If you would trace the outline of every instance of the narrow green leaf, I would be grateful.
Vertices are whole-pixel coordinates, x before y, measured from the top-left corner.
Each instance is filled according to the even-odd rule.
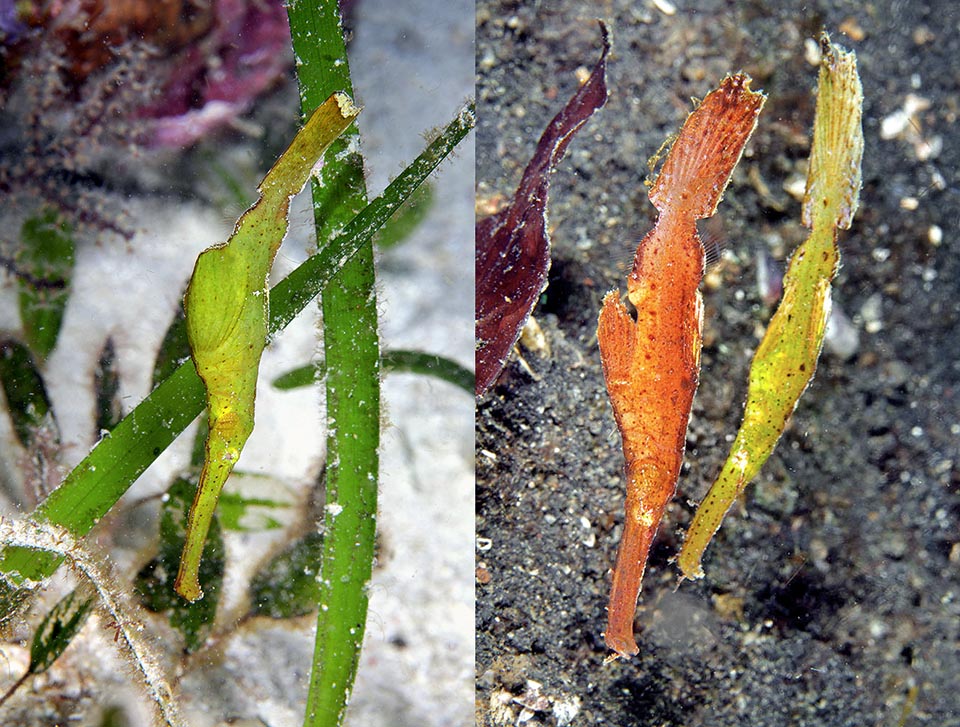
[[[277,377],[272,381],[272,385],[279,390],[291,390],[311,386],[320,382],[325,374],[326,369],[325,365],[321,360],[314,364],[306,364],[293,369]]]
[[[378,249],[383,250],[396,246],[408,238],[423,221],[432,208],[434,201],[432,186],[424,183],[417,191],[397,212],[395,216],[388,222],[374,238],[373,242]]]
[[[328,368],[325,376],[328,462],[335,463],[327,471],[324,533],[319,580],[317,629],[304,726],[340,725],[356,674],[367,616],[367,586],[372,570],[376,525],[380,413],[378,316],[372,243],[365,243],[336,274],[322,294],[324,360]],[[321,0],[317,3],[293,2],[288,8],[303,116],[309,115],[328,94],[340,90],[352,94],[349,66],[337,0]],[[320,246],[365,205],[366,193],[362,158],[344,137],[341,149],[331,148],[325,156],[320,176],[312,185],[317,239]]]
[[[116,368],[116,356],[112,338],[108,338],[98,359],[97,367],[94,372],[94,387],[96,402],[96,426],[98,432],[107,432],[113,429],[122,417],[121,403],[119,396],[119,378]]]
[[[0,576],[0,628],[7,629],[9,625],[13,623],[13,618],[19,614],[29,602],[30,590],[26,588],[18,588],[5,577]]]
[[[201,417],[195,433],[191,451],[190,465],[199,471],[203,464],[204,459],[206,455],[206,442],[209,430],[209,425],[206,417]]]
[[[471,395],[474,393],[475,377],[472,371],[452,360],[438,355],[419,351],[396,349],[383,352],[381,359],[381,367],[384,372],[412,373],[432,376],[461,388]],[[325,376],[326,368],[322,361],[315,364],[308,364],[291,370],[273,380],[272,385],[281,390],[288,390],[313,385]]]
[[[28,348],[18,341],[9,338],[0,341],[0,385],[3,389],[17,438],[26,449],[30,450],[37,430],[51,422],[55,425],[53,414],[43,381],[33,356]]]
[[[216,516],[212,522],[204,548],[199,574],[204,584],[204,598],[190,604],[173,592],[173,585],[186,535],[186,519],[196,488],[196,483],[185,479],[177,479],[169,489],[162,507],[160,521],[160,544],[158,554],[137,575],[134,583],[146,608],[155,612],[169,612],[170,624],[183,635],[187,651],[194,651],[201,647],[209,633],[215,617],[224,570],[225,556],[220,524]]]
[[[69,225],[53,210],[25,221],[21,233],[21,248],[16,257],[20,312],[26,340],[33,352],[43,361],[55,347],[68,297],[74,262],[74,244]]]
[[[225,209],[235,208],[245,209],[253,203],[255,198],[250,191],[253,185],[244,182],[242,178],[243,174],[232,168],[218,157],[219,150],[215,148],[206,150],[203,154],[203,164],[207,170],[205,177],[212,192],[208,192],[207,196],[218,206]],[[252,167],[258,160],[248,159]],[[251,170],[243,170],[249,174]],[[269,164],[269,159],[264,165]]]
[[[329,282],[328,272],[337,269],[337,265],[352,254],[364,241],[368,241],[379,230],[447,156],[476,124],[475,104],[471,102],[460,109],[439,137],[430,143],[426,149],[390,183],[381,195],[367,206],[344,227],[343,231],[304,262],[272,290],[270,311],[271,331],[282,330]]]
[[[227,492],[221,495],[218,507],[218,513],[222,527],[227,530],[241,532],[260,531],[276,529],[282,526],[281,522],[267,514],[269,510],[290,508],[290,503],[266,498],[247,497],[237,493]]]
[[[152,380],[154,388],[171,376],[174,371],[189,358],[189,348],[185,318],[182,304],[177,309],[174,318],[167,330],[158,352],[154,367]]]
[[[412,373],[431,376],[447,382],[464,390],[473,397],[475,389],[475,376],[472,371],[452,360],[436,354],[411,350],[398,349],[385,352],[382,360],[382,364],[385,371],[401,373]]]
[[[253,579],[250,586],[251,598],[251,613],[261,615],[276,619],[292,618],[316,611],[320,590],[318,579],[318,566],[322,555],[323,536],[315,531],[299,539],[267,563]]]
[[[61,655],[82,627],[94,604],[95,598],[88,594],[88,588],[76,589],[60,600],[46,616],[38,627],[31,644],[28,673],[35,675],[46,671]]]

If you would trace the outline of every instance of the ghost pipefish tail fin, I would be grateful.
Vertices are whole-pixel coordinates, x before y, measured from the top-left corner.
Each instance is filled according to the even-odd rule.
[[[258,186],[260,198],[241,216],[229,241],[201,252],[184,299],[188,338],[195,365],[206,389],[209,432],[197,492],[188,517],[186,539],[174,589],[190,602],[203,596],[197,576],[203,547],[220,493],[253,428],[255,393],[260,359],[266,342],[268,319],[268,274],[287,229],[290,199],[303,188],[327,147],[351,124],[360,111],[345,94],[336,92],[320,105]]]

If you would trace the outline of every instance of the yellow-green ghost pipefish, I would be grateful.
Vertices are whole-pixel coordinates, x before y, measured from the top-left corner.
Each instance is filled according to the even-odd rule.
[[[203,596],[197,576],[204,544],[221,491],[253,428],[255,395],[259,365],[268,332],[268,274],[287,230],[290,199],[302,190],[325,150],[353,122],[360,110],[346,94],[336,92],[320,105],[258,186],[259,198],[238,220],[232,237],[225,243],[211,247],[200,254],[184,299],[188,340],[194,364],[206,388],[209,433],[197,492],[189,513],[185,543],[175,584],[176,592],[191,602]]]
[[[768,459],[816,368],[830,311],[831,283],[839,267],[838,229],[849,229],[858,205],[863,148],[862,115],[862,91],[855,54],[831,45],[825,32],[821,37],[822,59],[819,74],[813,142],[801,220],[812,232],[793,254],[784,278],[784,294],[752,361],[743,421],[721,473],[698,508],[677,561],[685,579],[702,577],[701,557],[730,506]]]

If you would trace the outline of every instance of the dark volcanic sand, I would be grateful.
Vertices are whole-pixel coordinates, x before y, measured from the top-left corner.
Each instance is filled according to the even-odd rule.
[[[477,559],[477,724],[542,724],[611,725],[960,725],[960,497],[960,423],[958,313],[960,186],[956,119],[960,78],[960,5],[951,2],[681,3],[671,17],[646,2],[480,2],[478,6],[478,194],[487,200],[511,194],[543,128],[575,89],[577,68],[591,69],[599,54],[598,15],[609,22],[615,47],[608,64],[610,100],[576,138],[553,181],[549,207],[553,246],[550,286],[534,314],[545,332],[551,353],[525,351],[537,381],[512,358],[499,384],[478,402]],[[769,96],[756,133],[715,217],[700,228],[724,250],[704,287],[706,312],[702,375],[687,438],[686,464],[649,562],[636,618],[640,656],[604,666],[603,630],[609,577],[622,524],[623,474],[619,440],[602,380],[594,330],[602,294],[624,283],[636,243],[652,224],[654,210],[642,185],[648,159],[685,118],[691,96],[702,97],[728,73],[743,68]],[[849,359],[828,351],[777,449],[747,492],[747,512],[735,506],[705,557],[706,579],[676,587],[679,572],[671,562],[694,508],[719,470],[740,420],[750,358],[770,313],[756,285],[757,252],[766,249],[780,264],[804,237],[799,202],[784,191],[784,182],[806,170],[817,70],[804,58],[804,42],[823,27],[858,56],[865,95],[863,189],[854,228],[841,234],[842,267],[832,297],[859,333],[859,346]],[[881,139],[881,120],[900,109],[911,92],[931,102],[905,136]],[[921,160],[911,132],[943,149]],[[930,241],[932,225],[943,231],[939,245]]]

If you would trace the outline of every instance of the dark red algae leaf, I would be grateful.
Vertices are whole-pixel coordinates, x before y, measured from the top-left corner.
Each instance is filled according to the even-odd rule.
[[[478,222],[476,228],[476,395],[482,395],[497,379],[525,323],[547,283],[547,274],[550,264],[550,243],[546,228],[546,205],[550,176],[563,156],[572,137],[606,101],[605,64],[610,45],[607,27],[600,22],[603,44],[602,55],[588,79],[571,98],[561,112],[554,117],[541,137],[511,203],[501,211]]]

